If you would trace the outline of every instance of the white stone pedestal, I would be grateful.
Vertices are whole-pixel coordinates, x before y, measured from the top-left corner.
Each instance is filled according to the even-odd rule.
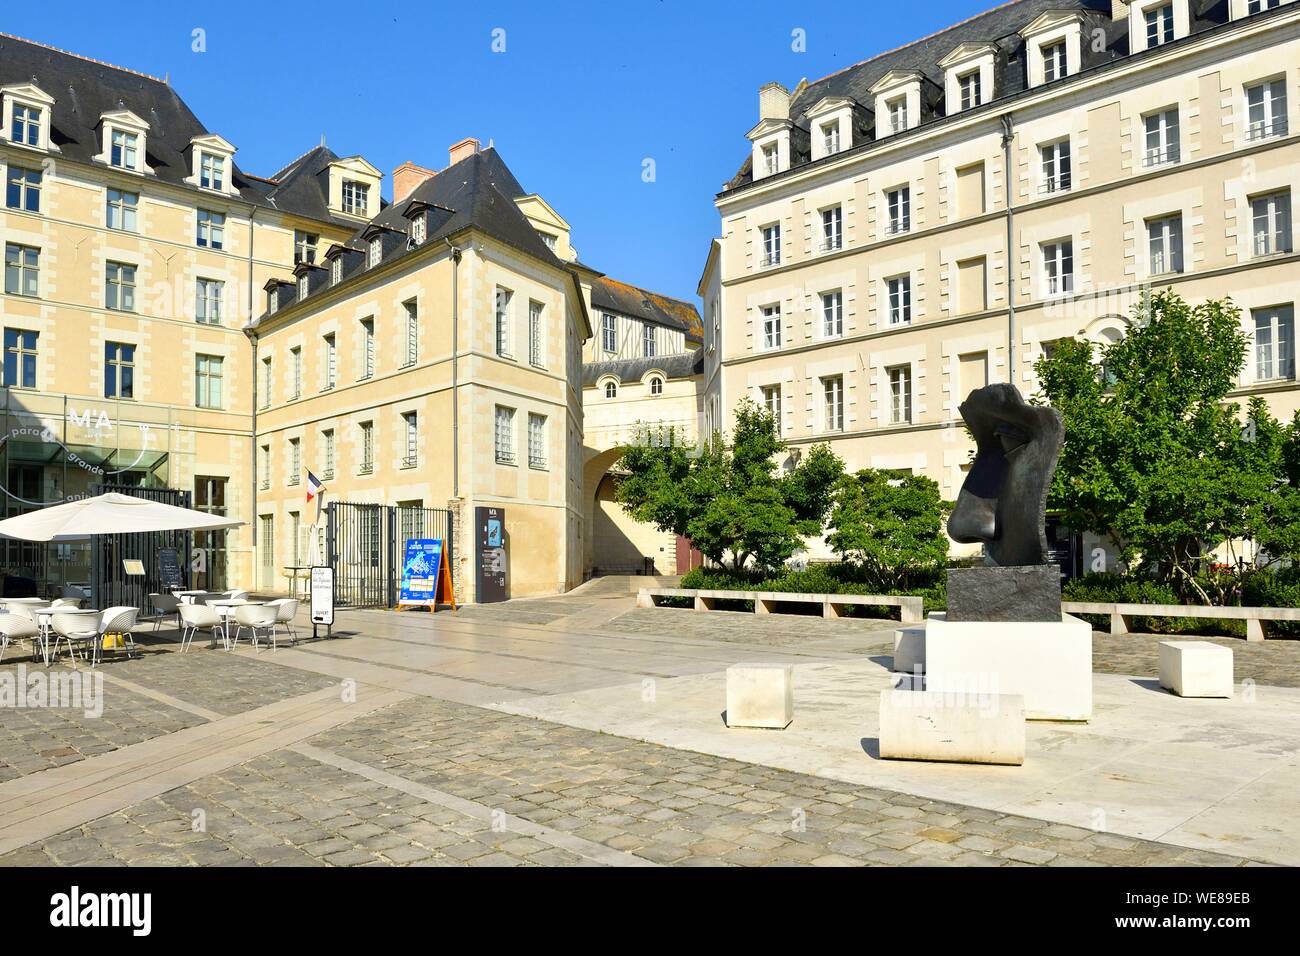
[[[1159,656],[1158,670],[1160,685],[1181,697],[1232,698],[1233,694],[1233,654],[1230,648],[1203,641],[1161,641],[1158,648]]]
[[[910,674],[923,673],[925,669],[925,645],[926,625],[922,623],[894,630],[894,651],[892,667],[893,672]]]
[[[882,758],[1019,765],[1024,763],[1026,737],[1024,699],[1018,695],[986,695],[944,694],[931,691],[886,690],[881,693],[879,712],[879,753]]]
[[[737,664],[726,668],[726,720],[728,727],[743,727],[783,729],[793,721],[793,666],[778,664]]]
[[[1087,721],[1092,709],[1092,630],[1085,621],[1063,613],[1061,622],[949,622],[945,613],[931,613],[927,623],[924,656],[927,691],[1023,695],[1026,719],[1040,720]]]

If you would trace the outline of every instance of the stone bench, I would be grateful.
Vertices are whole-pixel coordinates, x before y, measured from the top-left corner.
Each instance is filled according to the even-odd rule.
[[[821,606],[822,616],[826,618],[842,617],[846,606],[855,605],[898,607],[901,623],[918,623],[924,620],[923,598],[910,595],[872,595],[745,591],[717,589],[659,588],[641,588],[638,592],[637,607],[656,607],[662,599],[683,598],[692,600],[695,610],[713,610],[719,601],[753,601],[755,615],[777,613],[779,604],[813,604]]]
[[[1181,697],[1212,698],[1232,698],[1234,681],[1232,649],[1205,641],[1161,641],[1158,646],[1159,658],[1158,672],[1160,685]]]
[[[1108,615],[1110,619],[1110,633],[1116,635],[1129,634],[1129,618],[1138,616],[1153,617],[1175,617],[1246,621],[1246,640],[1262,642],[1265,638],[1264,621],[1300,621],[1300,608],[1250,607],[1231,607],[1063,601],[1061,606],[1068,614]]]
[[[738,664],[727,667],[726,676],[726,722],[728,727],[743,727],[773,729],[784,729],[793,721],[793,665],[771,664]]]
[[[970,695],[923,691],[890,689],[881,692],[879,708],[879,753],[881,758],[954,762],[1020,765],[1024,762],[1026,739],[1024,698],[1019,695]]]

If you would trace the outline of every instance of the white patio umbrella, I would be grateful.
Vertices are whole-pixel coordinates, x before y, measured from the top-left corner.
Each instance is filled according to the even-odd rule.
[[[0,521],[0,536],[33,541],[48,541],[84,538],[90,535],[180,530],[193,531],[218,530],[238,527],[245,522],[119,493],[106,493],[101,495],[47,507]]]

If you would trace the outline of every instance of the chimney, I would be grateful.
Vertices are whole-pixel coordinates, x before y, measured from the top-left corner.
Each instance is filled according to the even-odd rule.
[[[790,93],[784,86],[776,82],[772,82],[761,87],[759,92],[760,104],[759,120],[772,119],[789,120]]]
[[[1112,20],[1116,21],[1128,19],[1129,14],[1129,0],[1111,0],[1111,4]]]
[[[481,144],[476,138],[468,137],[452,145],[449,149],[449,165],[454,165],[462,160],[479,152]]]
[[[413,191],[423,183],[436,175],[436,171],[419,166],[408,160],[392,171],[393,197],[393,203],[399,203],[406,199]]]

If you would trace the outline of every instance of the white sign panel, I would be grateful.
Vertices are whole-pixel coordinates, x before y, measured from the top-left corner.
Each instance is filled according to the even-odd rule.
[[[326,566],[315,566],[311,568],[310,587],[310,613],[312,623],[332,626],[334,619],[334,573],[333,568]]]

